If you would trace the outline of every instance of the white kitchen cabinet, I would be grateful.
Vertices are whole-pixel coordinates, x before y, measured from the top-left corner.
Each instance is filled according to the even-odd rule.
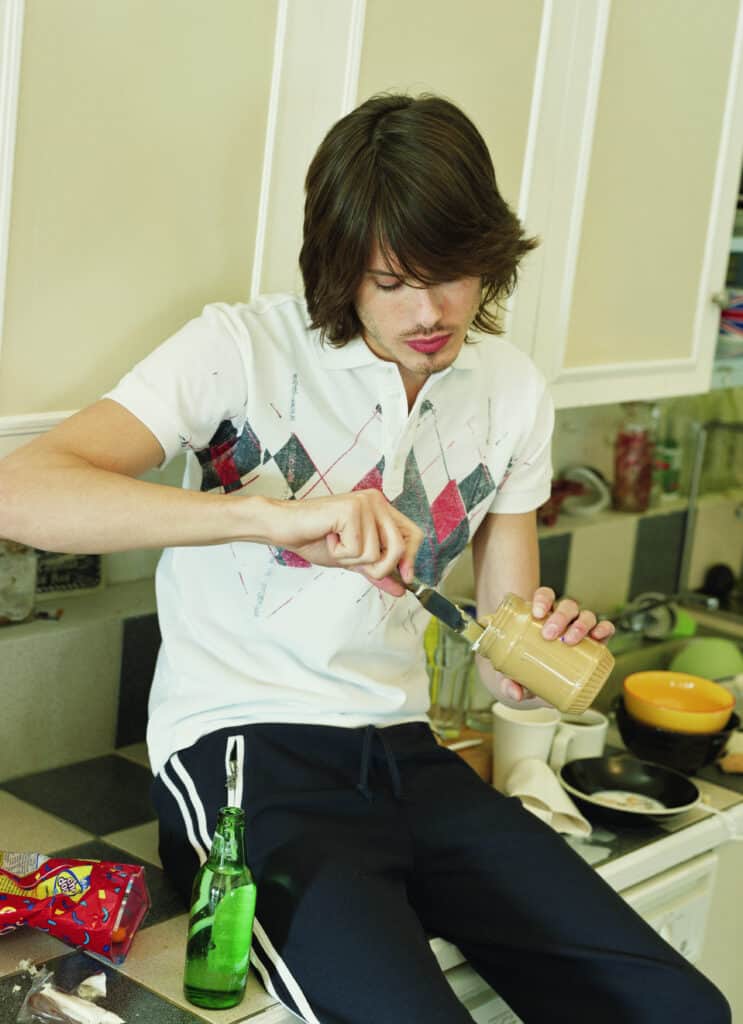
[[[740,930],[740,908],[743,903],[743,843],[732,841],[718,848],[718,860],[715,884],[702,954],[696,966],[724,992],[731,1005],[733,1021],[743,1021],[743,973],[741,969]]]
[[[220,217],[185,191],[167,190],[172,219],[217,248],[208,258],[219,278],[195,269],[185,290],[183,260],[209,247],[180,245],[180,259],[162,259],[131,302],[129,278],[144,251],[163,254],[133,231],[130,246],[81,245],[81,222],[58,197],[60,174],[38,183],[49,163],[37,160],[32,100],[48,118],[52,98],[61,98],[70,124],[98,124],[96,153],[117,153],[122,133],[104,111],[106,102],[147,124],[151,104],[139,101],[142,75],[115,81],[97,59],[104,29],[95,20],[80,42],[84,74],[96,88],[80,90],[40,61],[49,54],[33,44],[52,24],[47,6],[8,0],[0,37],[12,58],[4,63],[0,86],[5,144],[0,150],[0,280],[12,224],[2,357],[0,437],[24,438],[53,424],[87,401],[198,308],[217,279],[219,296],[296,288],[305,167],[324,133],[335,120],[375,90],[433,91],[449,96],[473,116],[491,149],[501,190],[543,244],[528,257],[507,320],[508,337],[536,357],[560,407],[706,391],[710,383],[719,315],[712,296],[722,288],[743,151],[743,0],[521,0],[461,0],[454,21],[445,0],[275,0],[229,37],[258,47],[261,73],[236,84],[227,77],[223,89],[239,113],[221,119],[224,135],[202,150],[226,161],[237,196],[203,188],[200,177],[183,179],[200,194],[242,208],[226,249]],[[104,209],[114,179],[65,138],[57,145],[80,196],[98,195]],[[210,107],[194,109],[189,89],[162,92],[158,77],[151,91],[172,101],[177,140],[201,136]],[[123,231],[142,223],[142,203],[152,194],[150,167],[145,191],[119,190]],[[136,324],[99,333],[93,300],[135,311]],[[82,262],[73,274],[54,253],[96,253],[95,274]],[[19,140],[14,162],[10,143],[22,66],[24,75]],[[36,245],[39,195],[57,212]],[[38,292],[40,268],[46,267],[53,304],[29,301]],[[64,374],[47,374],[40,393],[35,367],[57,366],[63,352]],[[50,308],[55,312],[55,330],[31,329]],[[181,75],[185,66],[178,48],[165,55]],[[79,311],[86,307],[95,337],[80,328]],[[133,37],[139,29],[130,11],[121,24]],[[180,29],[198,42],[197,18]],[[220,163],[203,180],[223,180]],[[252,135],[233,129],[247,118]],[[147,223],[161,223],[159,208]],[[89,238],[105,220],[96,217]],[[89,297],[81,305],[76,287]]]
[[[701,392],[710,386],[719,319],[716,297],[724,284],[743,150],[743,4],[738,0],[717,0],[712,6],[691,0],[598,0],[592,4],[555,3],[540,66],[543,77],[532,104],[532,162],[522,190],[522,211],[529,229],[544,237],[515,300],[509,336],[532,352],[550,382],[558,407]]]

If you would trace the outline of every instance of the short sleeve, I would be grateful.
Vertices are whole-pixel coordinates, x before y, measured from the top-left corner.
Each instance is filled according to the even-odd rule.
[[[519,388],[520,402],[524,426],[514,445],[505,474],[497,484],[496,493],[488,511],[492,513],[518,513],[532,511],[544,503],[550,497],[552,472],[551,443],[554,426],[554,405],[543,377],[532,364],[529,383]]]
[[[135,366],[114,388],[103,396],[119,403],[139,419],[155,436],[166,454],[160,468],[184,451],[206,448],[222,422],[231,419],[239,433],[245,420],[248,391],[245,363],[235,328],[228,315],[217,306],[207,306],[200,317],[188,323]]]

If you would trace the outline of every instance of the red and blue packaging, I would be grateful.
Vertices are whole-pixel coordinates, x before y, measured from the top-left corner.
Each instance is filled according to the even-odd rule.
[[[136,932],[150,907],[143,866],[102,861],[88,861],[69,858],[49,858],[41,854],[0,851],[0,936],[25,925],[48,933],[65,943],[119,965],[124,961]]]

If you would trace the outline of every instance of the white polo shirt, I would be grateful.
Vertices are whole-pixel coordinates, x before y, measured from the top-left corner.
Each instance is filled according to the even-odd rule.
[[[537,508],[550,493],[553,408],[543,379],[528,357],[509,343],[488,335],[464,346],[453,365],[427,379],[410,413],[397,365],[378,359],[359,337],[338,350],[320,342],[301,299],[279,294],[245,305],[213,304],[142,361],[108,395],[137,416],[161,442],[166,462],[185,450],[188,454],[183,487],[233,494],[236,501],[253,494],[297,501],[376,486],[427,534],[415,565],[419,578],[438,584],[488,512],[524,512]],[[290,552],[254,543],[166,548],[157,569],[156,586],[162,642],[151,693],[148,743],[153,771],[157,772],[170,755],[213,730],[247,723],[285,722],[357,727],[424,720],[429,705],[422,636],[429,617],[411,594],[394,599],[371,585],[356,572],[312,566]]]

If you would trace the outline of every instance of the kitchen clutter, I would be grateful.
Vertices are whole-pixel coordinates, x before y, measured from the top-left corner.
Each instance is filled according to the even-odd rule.
[[[669,670],[689,673],[721,681],[743,674],[743,653],[733,640],[721,637],[699,637],[685,645],[683,649],[674,656],[669,665]]]
[[[431,704],[430,716],[434,731],[448,739],[455,738],[464,720],[465,710],[473,685],[471,653],[476,653],[490,662],[495,669],[516,680],[559,710],[579,714],[591,704],[608,678],[615,661],[607,647],[587,636],[577,644],[569,645],[546,640],[542,635],[543,622],[532,615],[530,602],[514,594],[506,594],[494,613],[476,618],[462,611],[458,606],[429,586],[410,584],[420,601],[448,627],[427,635],[424,645],[429,676]],[[459,644],[451,643],[449,632],[457,637]]]
[[[618,611],[613,620],[619,630],[632,633],[642,633],[647,639],[665,639],[675,637],[693,637],[697,630],[697,622],[691,613],[674,601],[673,597],[657,592],[647,592],[638,595]]]
[[[724,755],[719,759],[718,766],[721,771],[726,774],[743,774],[743,733],[739,732],[731,731],[728,743],[726,745]]]
[[[653,405],[643,402],[624,403],[625,415],[614,440],[614,470],[613,503],[616,510],[636,513],[646,511],[650,504],[653,470],[654,444]]]
[[[561,714],[555,709],[546,707],[523,709],[496,702],[493,706],[493,761],[492,784],[499,791],[504,792],[510,772],[521,759],[535,759],[547,763]]]
[[[708,679],[682,672],[654,670],[634,673],[625,678],[623,685],[624,702],[628,713],[642,723],[678,733],[691,733],[714,734],[725,727],[733,711],[736,699],[728,690]]]
[[[540,526],[580,527],[579,516],[588,521],[600,519],[610,509],[637,515],[656,509],[673,511],[682,507],[681,500],[689,494],[701,426],[710,422],[729,424],[743,421],[743,388],[726,387],[705,393],[648,401],[637,401],[557,411],[553,452],[555,471],[550,497],[537,512]],[[743,433],[716,429],[707,436],[699,483],[699,495],[724,493],[743,486]]]
[[[693,641],[675,658],[669,671],[635,672],[624,680],[622,694],[615,704],[617,725],[626,747],[638,756],[689,775],[693,774],[705,765],[720,762],[737,736],[741,721],[735,710],[736,701],[743,675],[725,675],[722,683],[681,670],[676,666],[685,662],[699,668],[703,667],[693,649],[703,641],[712,640],[715,650],[717,638],[702,638]],[[721,665],[737,666],[737,658]],[[734,655],[741,656],[736,646],[731,644]],[[723,641],[722,651],[727,653],[727,643]],[[683,657],[686,650],[692,651],[689,656]]]
[[[506,795],[518,797],[525,808],[560,833],[580,838],[586,838],[591,834],[592,828],[589,822],[580,812],[552,770],[542,761],[536,758],[525,758],[517,762],[509,774],[504,792]]]
[[[686,776],[663,766],[641,760],[626,752],[568,762],[560,771],[560,779],[563,786],[581,809],[599,821],[617,825],[642,825],[652,818],[669,817],[692,809],[700,800],[699,788]]]
[[[580,486],[581,490],[577,495],[568,495],[563,502],[563,511],[569,515],[587,518],[594,516],[608,508],[611,502],[611,495],[608,483],[599,471],[590,467],[580,465],[566,468],[561,475],[562,481]]]
[[[580,714],[563,714],[559,723],[551,746],[549,762],[551,768],[556,771],[569,761],[599,755],[603,752],[607,737],[609,722],[607,716],[594,709],[589,709]]]
[[[49,969],[35,971],[32,983],[16,1019],[18,1024],[126,1024],[123,1018],[95,1002],[106,996],[106,980],[103,972],[89,977],[80,984],[75,992],[67,992],[56,984],[54,973]]]
[[[476,669],[470,643],[464,638],[446,628],[433,617],[425,631],[424,640],[431,703],[429,716],[433,729],[440,737],[450,740],[457,738],[463,728],[474,697],[476,682]]]
[[[34,609],[38,566],[38,557],[35,549],[19,543],[0,539],[0,625],[25,621],[31,617]]]
[[[528,807],[559,830],[575,835],[589,835],[590,827],[558,783],[553,770],[570,757],[587,756],[603,751],[609,721],[601,713],[587,710],[610,674],[615,659],[605,646],[587,637],[574,646],[548,641],[541,634],[543,623],[532,616],[530,603],[513,594],[507,594],[494,614],[476,618],[474,608],[467,608],[460,629],[457,620],[463,610],[429,587],[413,585],[415,596],[436,616],[428,626],[424,640],[431,703],[429,713],[432,728],[441,740],[456,749],[480,744],[477,739],[454,743],[467,726],[474,728],[476,719],[466,717],[469,709],[481,716],[484,710],[469,708],[475,699],[478,677],[474,654],[481,654],[498,670],[515,679],[553,706],[518,709],[496,702],[492,707],[492,780],[496,789],[521,797]],[[471,761],[471,753],[467,760],[485,777],[485,773]]]
[[[732,288],[728,290],[728,298],[727,305],[722,309],[716,357],[722,359],[743,357],[743,290]]]
[[[151,904],[142,866],[101,861],[87,861],[69,858],[50,858],[37,853],[0,851],[0,937],[24,925],[50,933],[62,942],[115,964],[123,963],[136,933]]]
[[[623,701],[619,697],[615,709],[617,726],[625,746],[640,758],[660,764],[688,775],[693,775],[705,765],[713,763],[724,756],[732,736],[740,729],[741,720],[737,714],[733,713],[724,728],[713,734],[695,733],[684,734],[642,723],[627,712]]]
[[[515,708],[496,702],[493,706],[493,751],[492,782],[495,788],[507,795],[519,797],[524,806],[561,833],[584,837],[590,834],[592,828],[560,783],[556,773],[569,759],[592,757],[603,753],[608,727],[608,719],[598,711],[588,710],[580,714],[560,713],[557,709],[545,707],[526,709]]]

